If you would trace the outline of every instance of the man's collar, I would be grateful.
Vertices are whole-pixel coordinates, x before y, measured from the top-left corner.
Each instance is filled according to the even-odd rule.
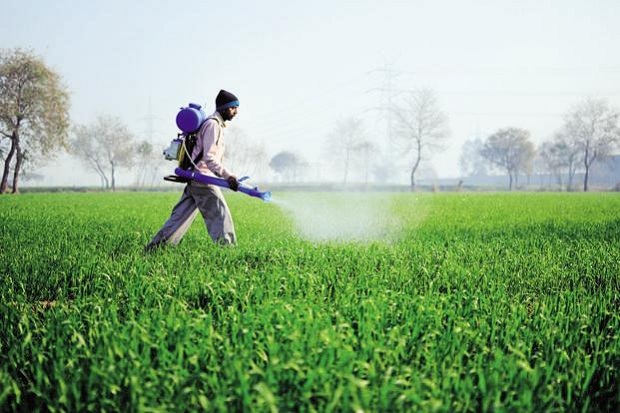
[[[212,115],[212,117],[215,117],[220,125],[223,127],[226,127],[226,123],[225,121],[219,112],[216,110]]]

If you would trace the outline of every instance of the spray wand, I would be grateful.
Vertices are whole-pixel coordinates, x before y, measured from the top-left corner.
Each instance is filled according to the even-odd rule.
[[[224,179],[219,178],[206,175],[193,171],[177,168],[175,170],[176,176],[189,180],[193,180],[204,184],[220,186],[226,188],[230,188],[228,182]],[[259,191],[258,187],[250,187],[242,183],[250,177],[245,176],[237,180],[239,183],[238,191],[246,194],[250,196],[258,198],[266,202],[271,201],[271,192],[267,191],[263,192]]]

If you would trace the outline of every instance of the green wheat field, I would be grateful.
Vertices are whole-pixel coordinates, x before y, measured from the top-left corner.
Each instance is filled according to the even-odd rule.
[[[231,248],[217,247],[209,240],[202,221],[197,219],[180,246],[145,255],[142,248],[163,223],[178,198],[178,193],[141,193],[31,194],[0,197],[0,411],[328,411],[619,411],[620,400],[620,195],[609,193],[587,194],[355,194],[349,205],[373,205],[381,229],[357,236],[329,237],[303,233],[305,224],[276,202],[269,204],[238,194],[226,194],[236,225],[239,244]],[[276,200],[308,206],[333,203],[335,194],[273,194]],[[379,228],[367,215],[354,221],[361,228]],[[300,220],[321,219],[321,210]],[[346,221],[346,212],[333,221]]]

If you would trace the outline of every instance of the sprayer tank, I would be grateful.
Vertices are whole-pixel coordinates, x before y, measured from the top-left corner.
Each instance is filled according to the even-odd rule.
[[[176,120],[177,125],[182,132],[188,133],[192,133],[198,130],[207,117],[206,113],[202,110],[201,105],[195,103],[191,103],[186,107],[182,107],[177,115]]]

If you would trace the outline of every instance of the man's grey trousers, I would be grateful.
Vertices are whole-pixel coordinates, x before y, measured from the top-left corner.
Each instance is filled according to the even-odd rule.
[[[170,217],[151,241],[146,248],[151,249],[166,243],[173,245],[177,245],[187,231],[199,211],[202,215],[209,234],[214,242],[226,245],[236,243],[236,236],[233,222],[229,209],[220,189],[211,185],[205,185],[187,184],[180,200],[174,207]]]

